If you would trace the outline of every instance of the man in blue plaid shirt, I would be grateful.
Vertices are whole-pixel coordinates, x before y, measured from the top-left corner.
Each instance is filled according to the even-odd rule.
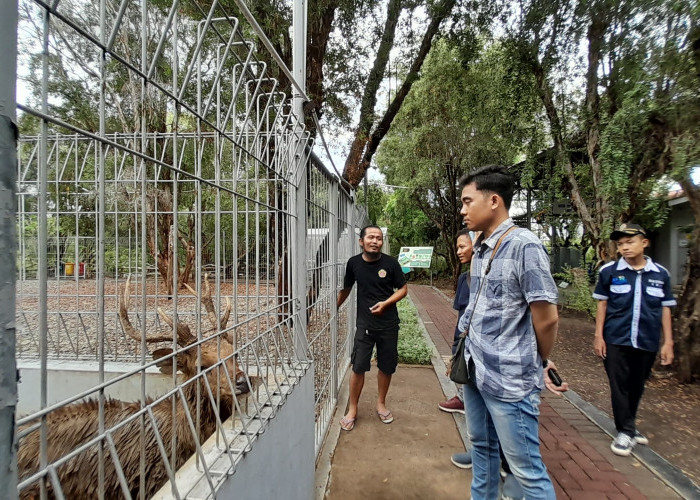
[[[463,386],[469,433],[472,442],[473,478],[471,488],[472,500],[490,500],[498,497],[499,475],[499,440],[512,472],[520,484],[527,499],[555,499],[555,492],[540,454],[538,427],[540,392],[544,387],[543,364],[552,351],[558,331],[557,289],[550,272],[548,256],[540,240],[530,231],[520,228],[510,231],[501,242],[486,276],[487,264],[497,242],[514,224],[508,214],[514,190],[514,179],[503,166],[486,166],[469,174],[460,180],[462,208],[461,212],[468,229],[483,232],[475,243],[471,270],[470,303],[459,323],[460,331],[469,328],[464,354],[470,368],[472,382]]]

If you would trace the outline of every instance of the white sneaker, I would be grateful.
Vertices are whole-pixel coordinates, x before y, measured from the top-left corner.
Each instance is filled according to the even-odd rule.
[[[613,453],[620,456],[629,456],[632,452],[632,450],[636,443],[635,438],[633,438],[621,431],[612,442],[610,447]]]
[[[643,445],[647,445],[649,441],[648,440],[647,438],[638,431],[635,431],[634,438],[635,443],[638,444]]]

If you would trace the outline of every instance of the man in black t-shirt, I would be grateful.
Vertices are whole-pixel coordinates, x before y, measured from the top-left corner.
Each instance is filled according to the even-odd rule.
[[[407,295],[407,286],[405,278],[397,259],[381,253],[383,235],[380,227],[371,225],[361,229],[359,243],[363,253],[352,257],[348,260],[342,289],[338,294],[337,304],[339,308],[350,294],[353,284],[357,281],[357,326],[351,359],[352,367],[348,411],[340,421],[342,430],[349,431],[353,429],[357,415],[359,398],[364,384],[365,372],[369,371],[373,346],[377,345],[378,384],[377,415],[386,424],[393,422],[393,414],[386,408],[385,401],[391,379],[398,363],[397,344],[398,340],[399,318],[396,303]]]

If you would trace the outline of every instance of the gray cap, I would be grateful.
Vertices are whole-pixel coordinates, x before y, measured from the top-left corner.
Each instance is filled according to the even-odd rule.
[[[612,232],[609,238],[614,241],[626,236],[630,236],[641,235],[646,238],[646,233],[644,229],[639,225],[631,223],[624,223],[619,226],[619,228]]]

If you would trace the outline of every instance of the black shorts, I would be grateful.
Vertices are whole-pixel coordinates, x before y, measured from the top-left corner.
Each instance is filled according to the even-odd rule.
[[[396,370],[398,362],[398,352],[397,347],[399,326],[394,329],[380,330],[373,331],[362,328],[357,328],[355,334],[353,351],[351,357],[352,368],[355,373],[363,373],[370,370],[370,364],[373,348],[376,343],[377,351],[377,363],[379,370],[388,375],[393,374]]]

